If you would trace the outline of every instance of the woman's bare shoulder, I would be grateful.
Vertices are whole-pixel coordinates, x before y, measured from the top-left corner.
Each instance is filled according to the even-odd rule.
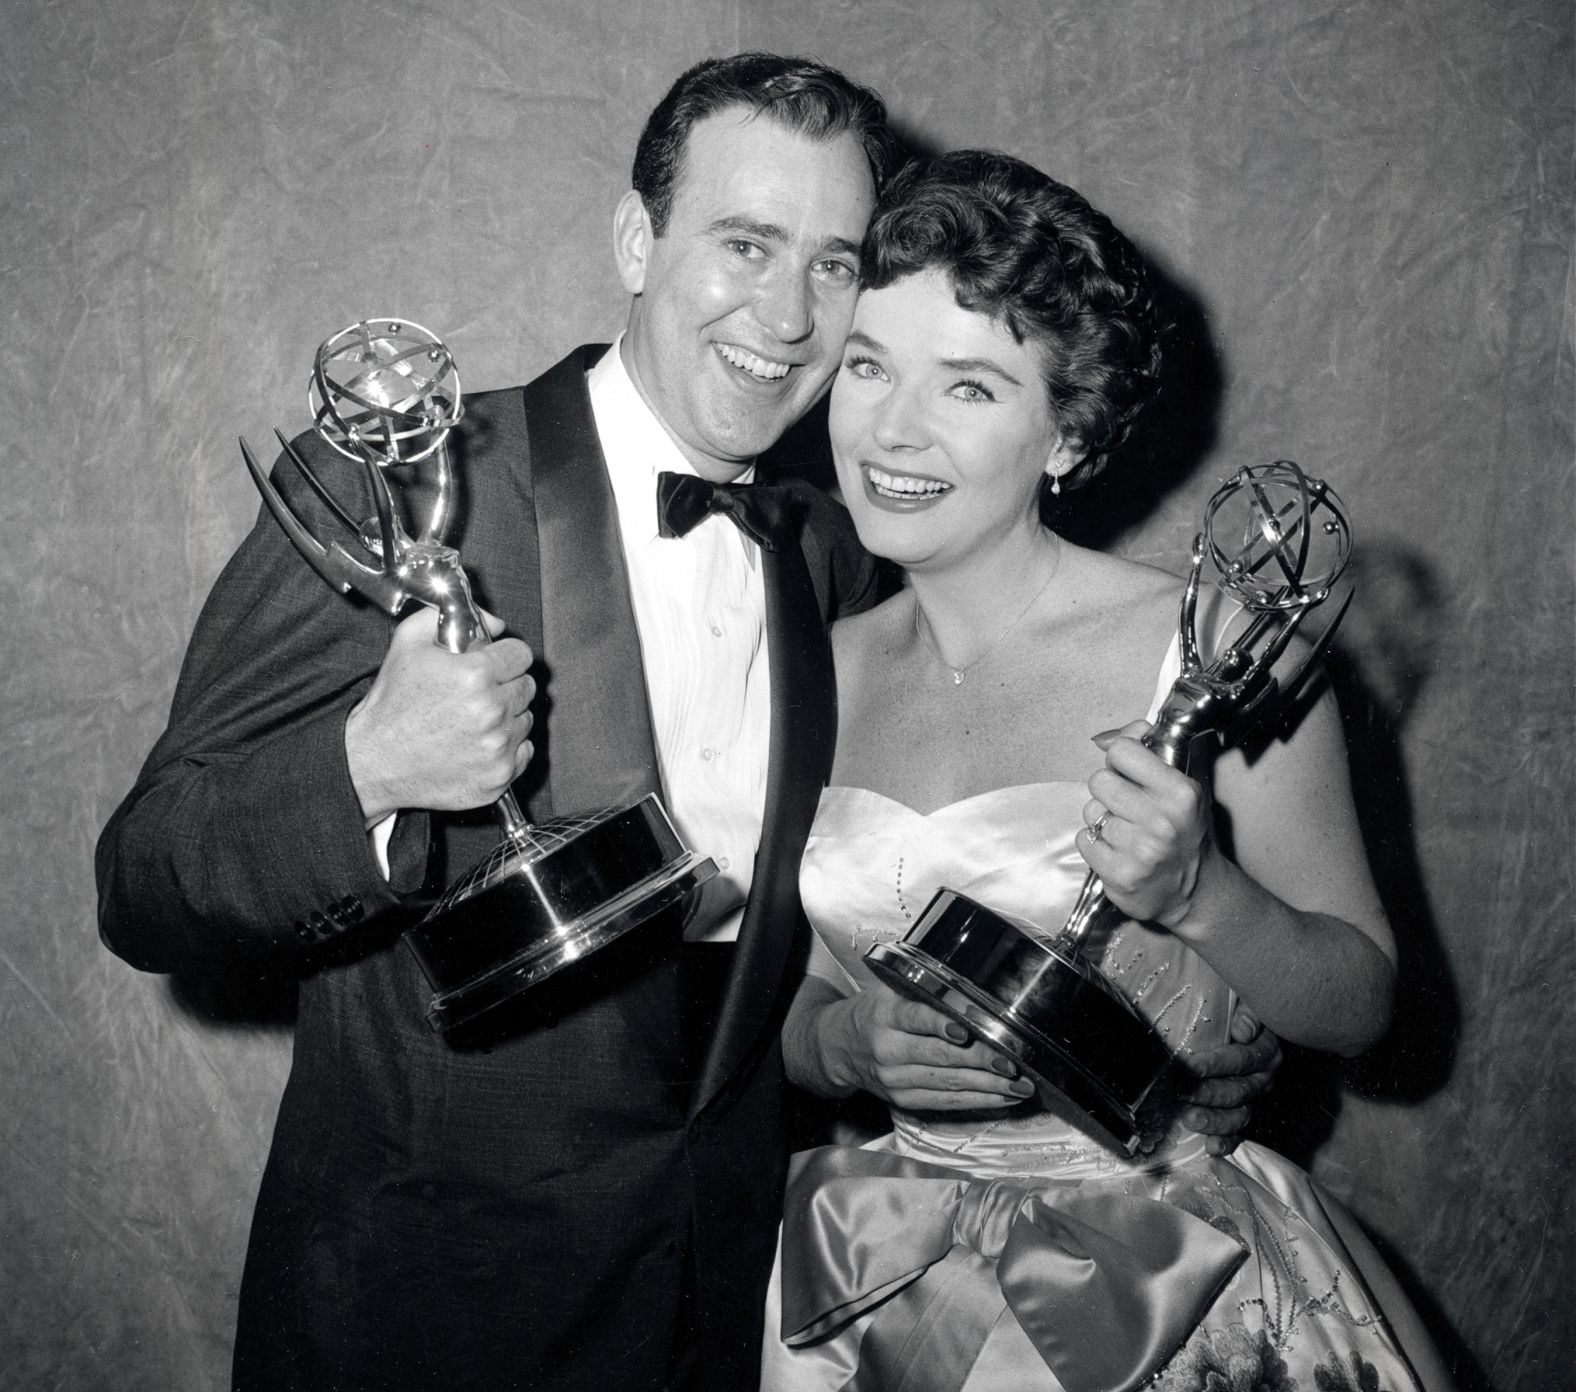
[[[1086,605],[1099,622],[1143,629],[1174,620],[1186,579],[1149,563],[1107,553],[1069,546],[1067,564],[1075,583],[1081,607]]]

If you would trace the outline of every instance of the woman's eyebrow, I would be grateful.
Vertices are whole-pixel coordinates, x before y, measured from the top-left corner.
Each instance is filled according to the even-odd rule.
[[[936,359],[937,365],[949,371],[963,373],[989,373],[1014,386],[1022,386],[1022,382],[993,359],[982,357],[948,357]],[[850,331],[845,341],[845,346],[856,347],[879,353],[887,351],[885,346],[866,332],[857,328]]]
[[[938,360],[941,365],[952,371],[977,373],[984,372],[994,375],[1015,386],[1021,386],[1019,379],[1005,369],[997,361],[987,358],[972,357],[974,358],[946,358]]]

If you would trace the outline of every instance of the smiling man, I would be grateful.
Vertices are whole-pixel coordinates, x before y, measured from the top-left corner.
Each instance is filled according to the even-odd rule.
[[[818,137],[741,107],[715,113],[692,127],[685,149],[683,178],[671,197],[641,186],[644,174],[637,158],[636,185],[620,202],[615,219],[615,253],[623,283],[633,296],[623,356],[632,376],[694,469],[717,482],[733,479],[802,416],[820,395],[838,361],[857,292],[859,244],[875,200],[871,167],[861,141],[850,131]]]
[[[874,574],[841,510],[806,484],[751,489],[765,520],[708,513],[710,483],[751,482],[753,461],[819,398],[837,364],[857,296],[858,244],[896,152],[878,96],[817,63],[749,53],[701,64],[682,76],[649,119],[615,223],[616,266],[633,299],[619,344],[581,348],[525,388],[473,395],[450,447],[467,495],[459,541],[479,599],[509,636],[462,656],[435,647],[430,611],[393,624],[363,604],[329,595],[264,515],[218,582],[196,630],[166,733],[100,841],[101,933],[113,950],[146,971],[288,965],[301,974],[295,1055],[256,1209],[241,1292],[236,1387],[637,1389],[753,1386],[785,1161],[778,1034],[800,934],[797,864],[830,756],[833,719],[828,620],[873,598]],[[428,1033],[425,982],[396,932],[496,839],[482,808],[512,782],[532,821],[620,803],[659,787],[684,836],[721,868],[694,901],[531,992],[513,1027],[469,1048]],[[297,442],[340,493],[357,493],[354,471],[309,437]],[[331,524],[289,469],[275,483],[324,534]],[[658,511],[661,492],[686,500],[679,520]]]

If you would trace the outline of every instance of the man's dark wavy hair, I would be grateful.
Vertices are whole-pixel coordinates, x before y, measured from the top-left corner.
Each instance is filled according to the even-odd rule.
[[[728,57],[703,60],[681,75],[653,111],[637,144],[632,173],[632,187],[641,195],[655,235],[661,236],[666,228],[691,129],[700,120],[722,109],[741,108],[766,116],[815,140],[830,140],[847,131],[860,137],[878,194],[901,160],[900,146],[888,127],[886,106],[879,94],[812,59],[748,52]]]
[[[1039,345],[1051,408],[1068,439],[1084,453],[1083,463],[1063,478],[1064,489],[1087,481],[1119,447],[1158,389],[1161,328],[1144,262],[1127,238],[1075,191],[1017,159],[994,151],[964,150],[908,165],[885,187],[861,252],[861,289],[874,291],[922,270],[942,270],[950,280],[960,306],[989,315],[1005,325],[1017,341]]]

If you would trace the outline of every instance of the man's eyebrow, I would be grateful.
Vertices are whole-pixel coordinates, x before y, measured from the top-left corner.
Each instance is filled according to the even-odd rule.
[[[776,224],[760,222],[742,215],[730,215],[715,220],[711,225],[711,230],[721,232],[734,232],[743,233],[759,240],[780,243],[785,242],[790,238],[786,229]]]
[[[709,227],[713,232],[740,233],[761,241],[782,244],[791,240],[787,229],[777,224],[758,221],[742,215],[728,215],[714,221]],[[838,236],[827,239],[822,252],[840,254],[858,259],[861,248],[859,242]]]

